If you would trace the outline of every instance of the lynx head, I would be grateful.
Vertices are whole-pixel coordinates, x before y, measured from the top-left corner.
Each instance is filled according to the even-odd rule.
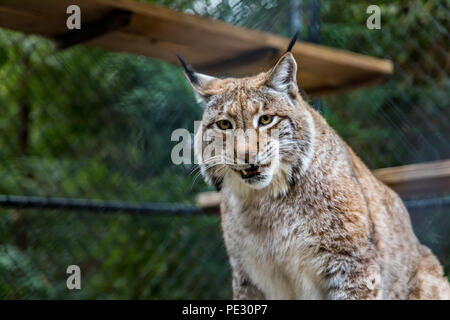
[[[186,77],[204,106],[204,112],[200,128],[195,137],[195,154],[205,180],[217,188],[228,187],[237,192],[256,190],[266,191],[275,196],[284,195],[306,170],[312,156],[312,143],[314,132],[310,106],[300,96],[296,81],[297,64],[291,52],[286,52],[270,70],[251,77],[220,79],[191,71],[180,58],[185,70]]]

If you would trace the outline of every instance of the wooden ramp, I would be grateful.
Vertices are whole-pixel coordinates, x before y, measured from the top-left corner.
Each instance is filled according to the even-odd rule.
[[[177,63],[175,53],[179,54],[198,71],[218,76],[243,76],[255,74],[268,69],[287,48],[289,39],[266,33],[236,27],[220,21],[208,19],[200,16],[182,13],[158,5],[146,4],[131,0],[0,0],[0,27],[41,35],[56,39],[61,48],[83,43],[107,50],[125,52],[157,58],[172,63]],[[391,62],[345,51],[308,43],[298,42],[292,51],[299,65],[298,82],[300,87],[311,96],[315,96],[339,92],[377,83],[393,72],[393,66]],[[67,7],[75,3],[81,8],[81,30],[69,31],[66,27]]]

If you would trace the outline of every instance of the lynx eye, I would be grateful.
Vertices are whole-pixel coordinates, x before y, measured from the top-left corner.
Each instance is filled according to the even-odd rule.
[[[269,115],[264,115],[259,118],[259,124],[262,125],[266,125],[270,124],[273,120],[273,116]]]
[[[232,127],[232,123],[228,120],[220,120],[216,122],[217,126],[222,130],[224,130],[231,129]]]

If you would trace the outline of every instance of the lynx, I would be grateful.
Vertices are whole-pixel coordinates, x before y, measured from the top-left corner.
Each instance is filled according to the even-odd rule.
[[[420,244],[412,229],[408,212],[397,194],[377,179],[352,150],[327,123],[301,96],[296,82],[297,64],[289,48],[272,69],[252,77],[220,79],[192,71],[179,56],[187,79],[205,108],[200,131],[196,134],[194,150],[200,161],[201,172],[206,181],[222,192],[221,225],[232,271],[233,298],[238,299],[450,299],[450,287],[438,261],[428,248]],[[244,153],[244,162],[236,161],[238,157],[226,155],[224,142],[236,131],[250,129],[256,132],[256,143],[233,144],[235,154]],[[222,138],[214,152],[204,154],[205,150],[213,144],[212,139],[205,139],[208,135]],[[276,130],[278,135],[267,134]]]

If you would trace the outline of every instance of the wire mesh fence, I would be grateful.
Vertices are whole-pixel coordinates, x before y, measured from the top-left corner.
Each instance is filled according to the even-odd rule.
[[[117,210],[107,210],[104,203],[94,210],[61,206],[52,209],[48,205],[12,206],[0,203],[0,298],[105,298],[176,299],[231,298],[230,271],[220,230],[220,216],[180,210],[178,215],[167,214],[167,206],[140,214],[130,207],[120,208],[126,201],[142,209],[150,203],[162,203],[193,207],[196,194],[207,189],[194,167],[175,165],[171,162],[171,132],[178,128],[186,128],[193,132],[193,122],[200,119],[202,112],[178,67],[148,58],[109,52],[81,45],[61,51],[50,40],[0,28],[0,194],[9,196],[40,197],[121,201]],[[368,0],[355,3],[325,0],[284,1],[266,0],[252,1],[166,0],[157,2],[175,9],[223,20],[239,26],[290,36],[295,29],[300,29],[300,39],[373,56],[387,58],[394,62],[396,72],[387,82],[381,85],[311,101],[371,169],[450,158],[449,81],[449,2],[440,0],[397,2],[381,1],[381,30],[369,30],[366,26]],[[449,272],[450,247],[449,190],[407,199],[414,227],[419,239],[432,248]],[[82,290],[67,290],[66,267],[75,264],[82,269]]]
[[[134,215],[123,213],[112,214],[59,210],[55,211],[41,210],[31,210],[26,212],[26,220],[21,222],[22,230],[17,224],[17,212],[7,210],[3,215],[1,226],[1,237],[2,241],[0,266],[1,270],[0,290],[3,298],[75,298],[176,299],[190,298],[203,299],[215,299],[230,296],[231,292],[226,254],[223,247],[217,217],[197,216],[177,217]],[[81,270],[81,289],[71,291],[66,288],[66,270],[69,265],[78,265]],[[23,247],[23,232],[26,232],[26,248]]]

